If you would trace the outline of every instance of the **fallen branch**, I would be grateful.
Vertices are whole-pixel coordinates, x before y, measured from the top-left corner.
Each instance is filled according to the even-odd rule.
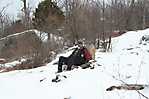
[[[132,84],[122,84],[124,85],[116,86],[112,86],[106,89],[106,91],[111,91],[115,89],[119,90],[123,90],[121,89],[126,90],[140,90],[144,89],[144,85]]]
[[[126,85],[127,87],[130,87],[130,85],[137,85],[137,84],[128,84],[124,82],[123,80],[120,80],[118,79],[115,76],[112,77],[115,79],[122,82],[123,84]],[[143,93],[140,92],[140,91],[134,88],[135,91],[136,91],[139,95],[143,96],[144,98],[149,99],[147,96],[145,96]],[[144,87],[149,86],[149,85],[142,85],[143,87],[140,87],[140,90],[142,90],[142,88],[144,89]],[[106,91],[110,91],[110,88],[109,89],[107,88]],[[131,88],[129,88],[130,90]],[[140,86],[140,85],[139,85]],[[111,86],[112,87],[112,86]],[[138,89],[139,89],[139,88]]]

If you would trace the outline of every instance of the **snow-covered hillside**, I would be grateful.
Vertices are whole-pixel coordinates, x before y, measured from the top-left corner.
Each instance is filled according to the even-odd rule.
[[[113,51],[106,53],[102,53],[97,50],[96,54],[96,58],[97,62],[94,69],[82,69],[80,68],[60,73],[60,75],[64,75],[68,78],[62,78],[62,81],[56,83],[50,81],[55,77],[55,73],[57,70],[57,65],[52,65],[57,61],[59,56],[52,62],[43,67],[40,67],[35,69],[15,71],[0,74],[0,99],[68,99],[124,99],[141,99],[149,97],[149,87],[146,86],[143,90],[139,91],[133,90],[135,91],[121,90],[106,91],[107,88],[114,85],[114,86],[123,84],[127,83],[128,84],[140,84],[149,85],[149,71],[148,73],[149,67],[149,43],[145,43],[139,44],[141,39],[143,35],[149,35],[149,29],[145,29],[147,30],[133,31],[129,32],[119,37],[113,39],[112,42]],[[72,50],[69,51],[60,55],[68,56]],[[103,65],[99,67],[97,64]],[[142,95],[138,94],[141,91]],[[44,80],[41,83],[40,80]]]
[[[47,33],[40,31],[39,31],[35,29],[30,29],[32,30],[28,30],[21,32],[9,35],[6,36],[2,38],[0,38],[0,57],[1,55],[0,59],[4,58],[6,58],[2,60],[8,60],[5,62],[7,62],[4,67],[12,67],[18,65],[16,64],[21,64],[21,62],[23,61],[19,60],[26,56],[29,56],[29,54],[28,52],[32,53],[33,55],[33,51],[31,52],[31,50],[37,49],[37,46],[34,46],[39,44],[40,46],[42,45],[47,47],[43,49],[46,50],[47,50],[49,46],[49,49],[52,49],[52,47],[57,46],[57,50],[59,46],[63,46],[64,40],[64,38],[59,36],[55,34],[50,33],[49,37],[48,38],[48,33]],[[28,53],[28,55],[27,55],[23,53]],[[1,71],[1,67],[0,68],[0,73]],[[23,58],[26,60],[28,59]],[[15,59],[18,58],[18,60]],[[29,58],[31,57],[27,57]],[[26,48],[28,49],[25,49]],[[55,49],[56,51],[56,48]],[[8,53],[10,54],[7,54]],[[0,65],[1,66],[1,63]]]

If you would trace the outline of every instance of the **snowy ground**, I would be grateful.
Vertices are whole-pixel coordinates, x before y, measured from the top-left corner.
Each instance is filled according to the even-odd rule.
[[[79,68],[74,70],[61,73],[61,75],[67,76],[66,80],[63,78],[61,82],[55,83],[50,81],[55,77],[55,73],[57,70],[57,65],[53,65],[54,62],[58,60],[58,58],[52,62],[43,67],[35,68],[37,69],[24,70],[14,71],[6,73],[0,73],[0,99],[62,99],[66,98],[75,99],[143,99],[144,97],[138,94],[137,91],[118,90],[110,91],[106,91],[107,88],[113,85],[120,85],[125,83],[130,84],[144,84],[149,85],[149,71],[148,73],[149,67],[149,43],[139,44],[140,40],[143,35],[149,35],[149,29],[141,31],[132,31],[125,34],[112,40],[112,45],[113,49],[112,52],[104,53],[97,51],[96,56],[97,63],[103,66],[95,66],[95,69],[83,69]],[[149,88],[147,87],[139,92],[143,93],[147,97],[149,97]],[[71,51],[68,52],[57,56],[65,55],[68,56],[71,52]],[[45,79],[41,82],[40,81],[41,79]]]

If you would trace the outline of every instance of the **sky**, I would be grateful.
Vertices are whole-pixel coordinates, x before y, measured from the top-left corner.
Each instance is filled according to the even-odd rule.
[[[0,12],[2,8],[6,6],[8,7],[5,9],[5,12],[9,15],[12,20],[14,20],[18,19],[18,14],[21,13],[21,9],[23,6],[23,2],[22,4],[21,0],[0,0]],[[27,0],[27,2],[31,5],[29,6],[33,9],[31,10],[35,10],[35,9],[38,5],[40,1],[44,1],[42,0]]]
[[[23,8],[23,2],[22,4],[21,0],[0,0],[0,9],[1,9],[6,6],[8,7],[6,8],[5,12],[8,13],[9,17],[10,15],[12,19],[17,19],[18,17],[17,18],[19,12],[20,14],[21,11],[22,6]],[[35,9],[38,5],[40,1],[43,1],[41,0],[27,0],[27,1],[30,5],[32,8],[33,9]]]

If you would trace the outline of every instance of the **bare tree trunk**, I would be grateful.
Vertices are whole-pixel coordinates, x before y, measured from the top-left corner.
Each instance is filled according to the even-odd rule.
[[[142,26],[143,24],[142,28],[145,29],[146,25],[146,18],[145,20],[146,16],[145,13],[146,15],[146,0],[143,0],[143,6],[144,4],[143,11],[143,22]]]
[[[132,23],[133,25],[132,20],[132,18],[134,7],[135,0],[131,0],[130,3],[130,7],[129,5],[126,6],[129,6],[128,13],[127,13],[126,26],[127,31],[128,30],[132,30],[133,28]]]
[[[103,0],[103,4],[102,13],[102,38],[103,44],[104,52],[106,52],[107,48],[106,36],[105,29],[105,1]]]
[[[109,40],[107,50],[109,51],[111,47],[111,42],[113,29],[113,25],[112,27],[113,23],[112,25],[113,20],[112,15],[113,17],[112,11],[112,7],[110,10],[110,18],[111,16],[110,25],[110,29]],[[112,50],[112,49],[111,48],[111,50]]]
[[[5,32],[5,29],[7,25],[8,25],[10,21],[8,16],[5,12],[5,11],[9,5],[7,5],[3,7],[0,9],[0,38],[7,35]]]
[[[29,7],[29,3],[27,7],[27,1],[25,0],[21,0],[23,3],[23,7],[24,17],[23,21],[25,26],[25,30],[26,28],[27,30],[31,28],[31,21],[30,17],[31,9]]]
[[[23,2],[23,4],[24,8],[23,6],[24,14],[25,19],[24,20],[25,28],[27,28],[27,7],[26,0],[22,0]]]
[[[79,5],[78,4],[78,0],[77,1],[75,0],[65,0],[65,9],[66,13],[64,14],[66,14],[65,21],[65,30],[67,33],[71,33],[72,41],[74,44],[76,40],[77,41],[79,38],[78,28],[77,15],[77,8]]]

